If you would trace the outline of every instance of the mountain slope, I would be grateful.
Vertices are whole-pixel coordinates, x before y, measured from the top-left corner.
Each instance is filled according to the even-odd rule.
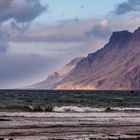
[[[39,89],[53,89],[54,84],[59,81],[61,80],[72,72],[72,71],[76,66],[77,63],[85,57],[80,57],[78,58],[73,59],[73,60],[69,63],[60,69],[56,72],[53,73],[49,75],[47,79],[44,81],[31,86],[31,87],[28,88]]]
[[[110,90],[125,90],[140,89],[140,28],[139,28],[133,33],[131,33],[127,31],[114,32],[111,37],[109,43],[105,45],[105,47],[94,53],[90,54],[85,58],[80,61],[73,70],[73,71],[64,78],[55,84],[54,87],[56,89],[89,89]]]

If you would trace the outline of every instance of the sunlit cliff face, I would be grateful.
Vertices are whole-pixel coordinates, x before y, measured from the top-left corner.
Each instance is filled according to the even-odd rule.
[[[87,86],[79,85],[75,85],[77,86],[71,85],[59,85],[61,86],[57,86],[56,89],[58,90],[62,89],[60,90],[64,89],[62,90],[70,90],[68,89],[75,90],[97,90],[96,87],[97,86],[91,85],[85,85]]]

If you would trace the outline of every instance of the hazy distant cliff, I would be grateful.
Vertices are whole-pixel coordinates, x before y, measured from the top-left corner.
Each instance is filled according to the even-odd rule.
[[[69,63],[60,69],[56,72],[53,73],[49,75],[45,81],[41,82],[31,86],[31,87],[28,88],[43,89],[54,89],[54,84],[57,82],[61,81],[63,79],[72,72],[72,71],[76,66],[77,63],[85,57],[80,57],[78,58],[73,59],[70,63]]]
[[[140,28],[139,28],[133,33],[131,33],[127,31],[113,32],[113,33],[108,43],[101,49],[94,53],[89,54],[86,58],[79,59],[75,63],[71,63],[67,65],[63,68],[49,76],[46,81],[44,81],[41,83],[36,85],[35,87],[38,88],[46,88],[50,87],[54,89],[88,89],[92,90],[96,89],[103,90],[123,90],[140,89]]]

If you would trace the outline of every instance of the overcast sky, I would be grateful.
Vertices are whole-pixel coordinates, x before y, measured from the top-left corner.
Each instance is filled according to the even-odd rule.
[[[126,30],[132,31],[138,27],[140,22],[140,0],[68,0],[0,0],[0,88],[18,88],[33,84],[41,81],[45,79],[49,73],[51,73],[55,71],[68,62],[73,58],[80,56],[85,56],[89,53],[93,52],[103,47],[107,42],[113,31]]]

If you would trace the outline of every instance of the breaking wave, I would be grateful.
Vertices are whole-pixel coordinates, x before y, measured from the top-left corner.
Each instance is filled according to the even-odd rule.
[[[67,106],[57,107],[57,106],[53,108],[53,111],[56,112],[102,112],[106,109],[104,108],[97,108],[85,107],[71,106]]]
[[[134,108],[130,107],[122,108],[118,107],[114,107],[98,108],[87,107],[71,106],[59,106],[61,107],[57,106],[51,107],[33,106],[31,105],[29,106],[25,106],[6,108],[0,108],[0,112],[6,111],[21,112],[53,112],[60,113],[75,112],[79,113],[90,112],[140,112],[140,108],[136,108],[136,107]]]
[[[63,106],[61,107],[54,107],[53,110],[55,112],[82,112],[80,113],[87,112],[112,112],[115,111],[113,112],[124,111],[140,111],[140,108],[122,108],[112,107],[102,108],[98,108],[84,107],[70,106]]]

